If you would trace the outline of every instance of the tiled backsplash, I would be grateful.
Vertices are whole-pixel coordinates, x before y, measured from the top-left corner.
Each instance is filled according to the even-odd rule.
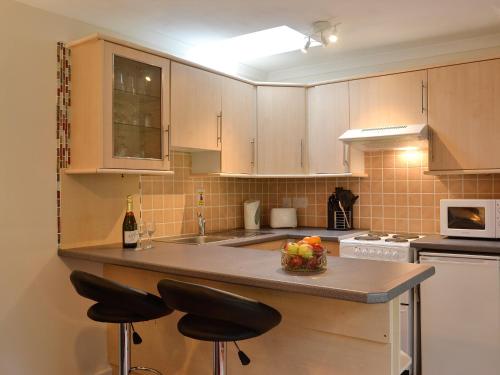
[[[247,199],[260,199],[262,204],[262,224],[267,225],[270,208],[290,205],[298,207],[299,226],[327,227],[327,199],[337,185],[361,195],[354,209],[354,225],[358,228],[368,228],[375,230],[422,233],[439,233],[439,200],[443,198],[500,198],[500,175],[463,175],[434,177],[422,174],[427,164],[426,153],[418,151],[385,151],[364,154],[368,178],[245,179],[207,176],[191,176],[191,158],[189,153],[176,152],[173,156],[174,176],[142,176],[142,214],[145,221],[154,220],[157,224],[157,236],[166,236],[193,233],[197,231],[196,213],[201,209],[196,206],[196,196],[199,189],[203,189],[205,205],[202,209],[206,218],[208,232],[243,227],[243,202]]]

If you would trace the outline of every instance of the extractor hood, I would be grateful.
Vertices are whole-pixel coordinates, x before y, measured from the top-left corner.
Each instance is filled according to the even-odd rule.
[[[386,127],[358,129],[350,129],[343,133],[339,138],[343,142],[364,151],[378,150],[411,149],[422,149],[428,147],[428,126],[425,124],[417,124],[415,125],[402,125]]]

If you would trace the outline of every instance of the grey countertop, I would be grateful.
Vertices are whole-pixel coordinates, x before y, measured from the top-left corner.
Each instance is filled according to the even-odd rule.
[[[419,250],[431,250],[457,252],[478,253],[489,254],[500,254],[500,240],[488,239],[457,238],[452,238],[439,235],[430,235],[411,242],[412,246],[413,247]]]
[[[123,250],[120,244],[85,248],[59,250],[60,256],[154,271],[174,275],[185,276],[230,283],[353,301],[364,303],[384,303],[394,298],[420,283],[434,274],[434,267],[423,265],[352,259],[329,256],[326,272],[314,275],[294,275],[284,272],[280,266],[280,252],[234,247],[254,242],[263,242],[275,239],[313,234],[322,235],[323,239],[333,241],[343,237],[346,233],[314,229],[294,230],[281,230],[272,229],[273,234],[243,239],[236,239],[204,245],[190,245],[155,242],[155,248],[147,250]]]

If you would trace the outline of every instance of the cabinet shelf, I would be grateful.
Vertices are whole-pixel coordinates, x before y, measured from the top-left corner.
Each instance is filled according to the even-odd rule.
[[[161,100],[161,97],[159,96],[142,93],[133,92],[125,90],[114,88],[114,92],[117,93],[129,96],[140,98],[148,98],[150,99]]]
[[[160,127],[150,126],[146,126],[142,124],[138,124],[126,123],[122,122],[114,121],[114,124],[120,126],[124,126],[142,129],[148,130],[152,130],[161,131],[161,129]]]

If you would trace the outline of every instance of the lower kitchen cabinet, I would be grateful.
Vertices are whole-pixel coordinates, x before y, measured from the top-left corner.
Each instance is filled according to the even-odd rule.
[[[304,174],[306,170],[306,89],[302,87],[258,86],[257,91],[257,126],[258,140],[257,144],[258,156],[258,174]]]
[[[432,131],[429,154],[429,170],[434,171],[457,170],[477,170],[500,169],[500,155],[498,148],[500,137],[500,59],[491,60],[430,69],[428,75],[429,81],[429,125]]]

